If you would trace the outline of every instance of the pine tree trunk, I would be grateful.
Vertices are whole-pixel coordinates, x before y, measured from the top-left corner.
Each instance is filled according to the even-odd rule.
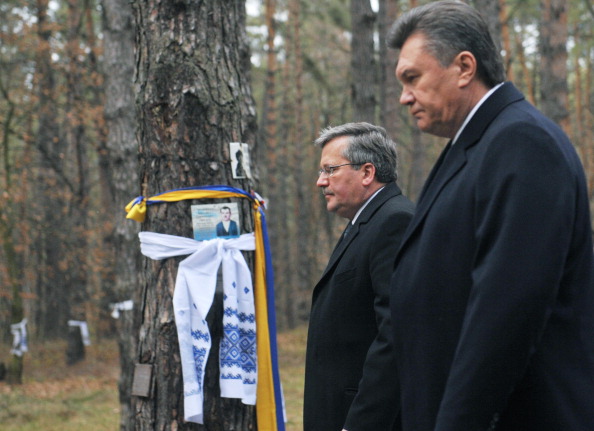
[[[137,31],[137,106],[139,110],[140,182],[142,195],[149,196],[173,189],[212,184],[227,184],[247,190],[251,188],[249,180],[233,180],[232,175],[229,142],[246,142],[254,151],[255,131],[255,111],[249,85],[250,54],[246,39],[244,2],[215,0],[197,3],[190,0],[167,2],[151,0],[134,2]],[[217,296],[208,317],[213,347],[210,353],[205,380],[205,426],[183,422],[183,387],[175,322],[172,307],[172,297],[179,258],[153,262],[144,258],[140,275],[140,282],[143,300],[139,306],[142,317],[137,358],[140,363],[152,365],[152,389],[147,397],[132,397],[137,430],[246,430],[255,429],[255,408],[241,404],[240,400],[219,398],[216,349],[220,328],[215,327],[217,313],[222,312],[221,298]],[[150,207],[142,230],[187,237],[193,237],[189,200]],[[251,212],[250,206],[240,202],[243,227],[249,223]]]
[[[401,132],[402,122],[400,118],[402,108],[399,102],[401,88],[399,82],[395,76],[395,72],[397,56],[395,50],[389,49],[386,44],[386,35],[390,27],[397,17],[399,9],[399,0],[381,0],[379,3],[378,26],[379,38],[379,57],[381,62],[379,86],[380,116],[380,124],[385,127],[390,137],[398,143]]]
[[[99,167],[103,207],[110,210],[105,212],[113,216],[110,224],[114,227],[108,230],[104,243],[112,265],[107,275],[104,290],[111,304],[129,300],[133,301],[133,310],[121,312],[117,321],[117,335],[120,357],[120,379],[118,384],[121,413],[121,431],[133,430],[135,417],[131,408],[131,392],[140,315],[138,311],[141,298],[138,286],[138,273],[140,266],[140,254],[138,250],[138,224],[129,222],[123,218],[123,208],[139,190],[137,153],[138,145],[135,134],[137,129],[135,101],[133,88],[135,31],[133,10],[129,0],[103,0],[104,53],[103,55],[105,75],[105,106],[104,111],[107,133],[104,151],[99,151]]]
[[[540,74],[540,106],[544,114],[560,125],[565,131],[569,132],[568,95],[567,72],[567,39],[568,35],[567,22],[567,0],[541,0],[542,20],[539,29],[539,51],[541,59],[539,70]]]
[[[369,0],[351,0],[351,11],[352,39],[351,44],[352,54],[351,65],[352,83],[353,121],[364,121],[375,123],[376,98],[375,93],[377,89],[378,73],[376,66],[373,36],[376,17]]]
[[[68,234],[63,241],[73,250],[66,256],[70,263],[61,286],[68,299],[68,308],[70,319],[86,321],[86,302],[89,297],[87,275],[87,227],[89,199],[88,173],[89,169],[87,151],[88,140],[85,136],[84,106],[83,97],[85,92],[82,65],[79,59],[82,57],[81,44],[82,19],[85,11],[77,0],[69,0],[67,11],[67,39],[66,50],[68,65],[66,73],[65,133],[65,144],[73,153],[72,183],[76,184],[67,198],[68,204],[68,212],[64,214],[69,226]],[[76,332],[69,328],[68,335],[68,350],[66,354],[66,361],[69,365],[85,359],[85,347]]]
[[[65,143],[61,136],[58,117],[58,102],[56,78],[51,55],[50,40],[54,37],[52,24],[48,16],[48,0],[37,0],[38,51],[37,49],[35,82],[39,99],[38,106],[38,124],[35,145],[40,155],[36,177],[37,186],[34,190],[35,195],[32,205],[32,213],[36,216],[31,255],[36,267],[36,293],[39,299],[39,309],[34,319],[38,329],[38,336],[43,339],[67,335],[67,321],[70,314],[69,303],[65,281],[67,277],[64,270],[65,253],[64,234],[70,230],[62,211],[67,207],[64,191],[64,156],[66,152]]]

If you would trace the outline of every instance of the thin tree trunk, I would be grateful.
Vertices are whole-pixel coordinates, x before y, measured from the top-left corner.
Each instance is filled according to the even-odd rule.
[[[293,239],[296,249],[297,275],[294,286],[295,290],[292,295],[290,318],[287,323],[290,329],[297,325],[297,315],[309,308],[309,294],[312,283],[312,250],[310,240],[311,226],[315,223],[311,218],[312,214],[309,204],[313,180],[307,173],[312,171],[305,165],[311,148],[311,144],[304,142],[305,133],[305,125],[303,119],[304,104],[303,99],[303,58],[300,29],[301,23],[301,0],[292,0],[290,4],[290,13],[293,30],[294,61],[295,103],[295,130],[293,150],[294,156],[295,172],[301,178],[296,183],[296,190],[294,207],[296,224]]]
[[[518,62],[521,67],[521,74],[525,87],[525,93],[528,100],[535,106],[535,96],[534,83],[531,72],[528,67],[522,40],[521,34],[517,33],[515,35],[515,40],[516,50],[518,58]]]
[[[281,248],[276,251],[277,260],[283,267],[282,273],[283,284],[277,288],[280,295],[280,305],[283,311],[279,315],[279,326],[286,328],[294,320],[293,311],[293,303],[297,274],[297,265],[294,241],[295,235],[295,201],[294,197],[297,192],[297,176],[294,153],[295,104],[294,83],[295,78],[293,65],[295,53],[294,34],[294,26],[288,26],[286,33],[286,56],[282,71],[282,87],[286,89],[282,94],[281,132],[279,146],[280,160],[286,164],[286,168],[279,180],[279,188],[284,191],[284,201],[276,203],[283,206],[284,214],[278,222],[278,233],[284,235],[284,240]]]
[[[573,130],[572,137],[572,141],[579,145],[584,141],[583,123],[584,125],[584,112],[582,100],[584,96],[582,90],[582,74],[579,56],[575,54],[573,63],[575,76],[574,81],[574,92],[575,114],[573,117],[575,120],[575,126],[571,129]],[[577,33],[578,29],[574,26],[574,32]]]
[[[123,209],[134,194],[139,194],[136,132],[137,128],[136,112],[133,88],[135,31],[133,11],[129,0],[103,0],[104,53],[103,58],[106,74],[104,115],[108,132],[104,148],[99,150],[99,169],[103,207],[109,216],[108,221],[112,227],[104,239],[104,247],[108,249],[112,264],[111,270],[106,273],[104,289],[110,304],[133,300],[133,310],[120,313],[117,323],[117,335],[120,357],[120,379],[118,384],[121,413],[120,427],[122,431],[134,430],[135,417],[131,407],[131,394],[134,360],[136,352],[140,315],[138,311],[141,300],[138,287],[138,274],[140,267],[140,253],[135,252],[138,248],[138,224],[127,222],[123,217]]]
[[[284,174],[281,170],[281,166],[286,166],[287,160],[282,155],[284,144],[278,138],[277,115],[277,100],[276,85],[278,66],[275,42],[276,36],[276,21],[275,17],[277,4],[276,0],[265,0],[265,18],[267,31],[266,50],[266,80],[263,104],[262,124],[260,130],[263,135],[261,141],[266,143],[265,162],[266,181],[264,192],[269,204],[268,215],[269,235],[271,247],[276,256],[281,256],[287,246],[285,205],[287,197],[284,181]],[[274,267],[275,283],[277,287],[279,326],[283,328],[289,326],[287,321],[290,314],[286,307],[291,303],[290,296],[291,290],[287,278],[286,260],[276,258],[273,262]]]
[[[10,296],[10,323],[18,323],[23,319],[24,315],[23,303],[21,295],[21,285],[23,281],[22,267],[19,262],[19,255],[14,241],[16,213],[15,205],[5,205],[0,210],[0,240],[3,246],[8,285],[7,292]],[[3,186],[8,197],[14,193],[12,180],[13,170],[13,164],[9,146],[14,117],[15,105],[11,100],[7,89],[3,87],[0,89],[9,107],[7,115],[2,119],[2,163],[4,170]],[[6,381],[10,384],[22,384],[23,370],[23,356],[11,355],[6,374]]]
[[[427,146],[423,138],[421,131],[414,125],[411,130],[411,149],[412,149],[410,166],[409,170],[408,193],[409,198],[416,201],[420,193],[427,175]]]
[[[567,24],[567,0],[541,0],[542,21],[540,27],[539,47],[540,59],[540,100],[542,112],[561,126],[565,131],[569,132],[567,69],[567,37],[568,33]]]
[[[510,29],[507,11],[507,6],[505,0],[499,0],[499,18],[501,29],[501,35],[504,52],[504,62],[506,73],[506,77],[508,81],[514,81],[513,60],[514,59],[511,46]]]
[[[584,127],[585,135],[584,139],[586,143],[588,157],[586,162],[586,172],[588,176],[588,184],[591,197],[591,203],[594,198],[594,117],[592,93],[592,61],[594,61],[592,57],[592,51],[591,49],[587,51],[588,54],[585,59],[586,65],[585,75],[584,79],[585,85],[584,91],[585,95],[585,104],[586,108],[585,113]]]
[[[37,274],[35,292],[39,299],[39,308],[35,321],[39,337],[50,338],[67,335],[66,321],[69,315],[68,300],[64,283],[66,278],[64,272],[65,250],[63,246],[63,232],[66,231],[63,212],[67,206],[64,194],[65,187],[72,193],[73,188],[64,176],[64,157],[66,150],[58,125],[57,90],[51,56],[50,40],[52,36],[52,28],[48,16],[48,0],[37,0],[37,20],[39,44],[37,52],[35,80],[39,102],[38,115],[38,126],[35,145],[40,155],[36,181],[38,185],[34,191],[36,195],[33,201],[35,224],[33,250]]]
[[[374,34],[375,16],[369,0],[351,0],[351,21],[352,29],[351,52],[352,97],[353,101],[353,120],[375,123],[376,96],[378,77],[378,72],[376,68],[374,44],[373,38]]]
[[[380,124],[385,127],[389,135],[398,143],[402,125],[400,114],[402,108],[399,102],[401,88],[399,82],[395,77],[395,72],[397,56],[395,51],[387,48],[386,41],[386,35],[391,25],[397,17],[399,10],[399,0],[381,0],[379,4],[378,24],[379,38],[379,57],[381,62],[379,86],[380,114]]]
[[[67,217],[70,222],[68,241],[71,246],[71,255],[66,258],[73,262],[64,280],[64,287],[68,295],[70,319],[86,321],[86,302],[88,298],[87,287],[86,267],[87,255],[87,222],[89,189],[87,176],[89,171],[85,133],[85,123],[83,117],[83,83],[81,65],[78,59],[82,57],[80,32],[82,28],[81,24],[84,11],[77,0],[68,0],[67,39],[66,53],[68,58],[68,63],[66,75],[66,88],[67,100],[65,108],[66,112],[65,128],[66,132],[66,145],[72,149],[75,164],[74,175],[76,187],[68,199],[70,204]],[[70,328],[68,332],[68,342],[69,348],[66,353],[66,363],[70,365],[85,359],[85,349],[80,338],[80,332]]]

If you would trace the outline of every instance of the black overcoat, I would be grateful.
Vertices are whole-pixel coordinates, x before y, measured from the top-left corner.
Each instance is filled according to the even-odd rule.
[[[392,316],[401,385],[403,431],[594,431],[594,309],[593,264],[589,202],[583,169],[574,148],[560,128],[529,104],[514,86],[508,82],[494,92],[478,110],[454,145],[443,153],[429,177],[417,205],[417,210],[400,248],[392,283]]]
[[[414,206],[401,192],[396,183],[389,183],[374,197],[360,215],[346,238],[338,243],[320,280],[314,288],[307,344],[304,405],[304,431],[340,431],[344,426],[350,431],[394,431],[398,412],[398,390],[392,346],[387,342],[390,336],[389,285],[395,257],[402,235],[412,216]]]

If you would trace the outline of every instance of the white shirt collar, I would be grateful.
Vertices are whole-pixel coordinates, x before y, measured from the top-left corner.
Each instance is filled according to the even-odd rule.
[[[351,221],[351,224],[355,225],[354,224],[358,217],[364,209],[371,201],[385,186],[382,186],[381,188],[376,191],[373,195],[366,200],[366,201],[357,212]]]
[[[473,108],[467,116],[464,121],[462,125],[456,134],[452,142],[452,145],[455,144],[466,126],[479,108],[487,99],[487,98],[503,84],[503,83],[498,84],[489,90],[479,101]]]

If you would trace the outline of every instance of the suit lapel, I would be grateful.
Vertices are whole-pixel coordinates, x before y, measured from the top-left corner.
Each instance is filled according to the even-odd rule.
[[[389,183],[376,195],[359,216],[350,231],[348,235],[339,242],[332,253],[326,268],[320,279],[317,286],[319,286],[326,276],[333,269],[347,249],[349,245],[354,241],[359,234],[360,226],[367,223],[376,211],[390,198],[401,194],[401,191],[395,183]]]
[[[484,132],[490,124],[505,107],[512,103],[523,99],[523,95],[510,83],[505,83],[492,94],[479,108],[465,128],[455,145],[448,144],[440,156],[427,179],[417,203],[415,214],[403,237],[402,244],[397,255],[397,260],[412,235],[420,226],[438,196],[449,181],[460,171],[467,161],[466,153],[468,149],[477,144]]]
[[[466,163],[466,157],[464,149],[456,144],[442,155],[432,170],[417,204],[415,215],[408,228],[403,240],[404,243],[407,240],[411,233],[415,231],[422,222],[435,200],[443,188],[449,181]]]

